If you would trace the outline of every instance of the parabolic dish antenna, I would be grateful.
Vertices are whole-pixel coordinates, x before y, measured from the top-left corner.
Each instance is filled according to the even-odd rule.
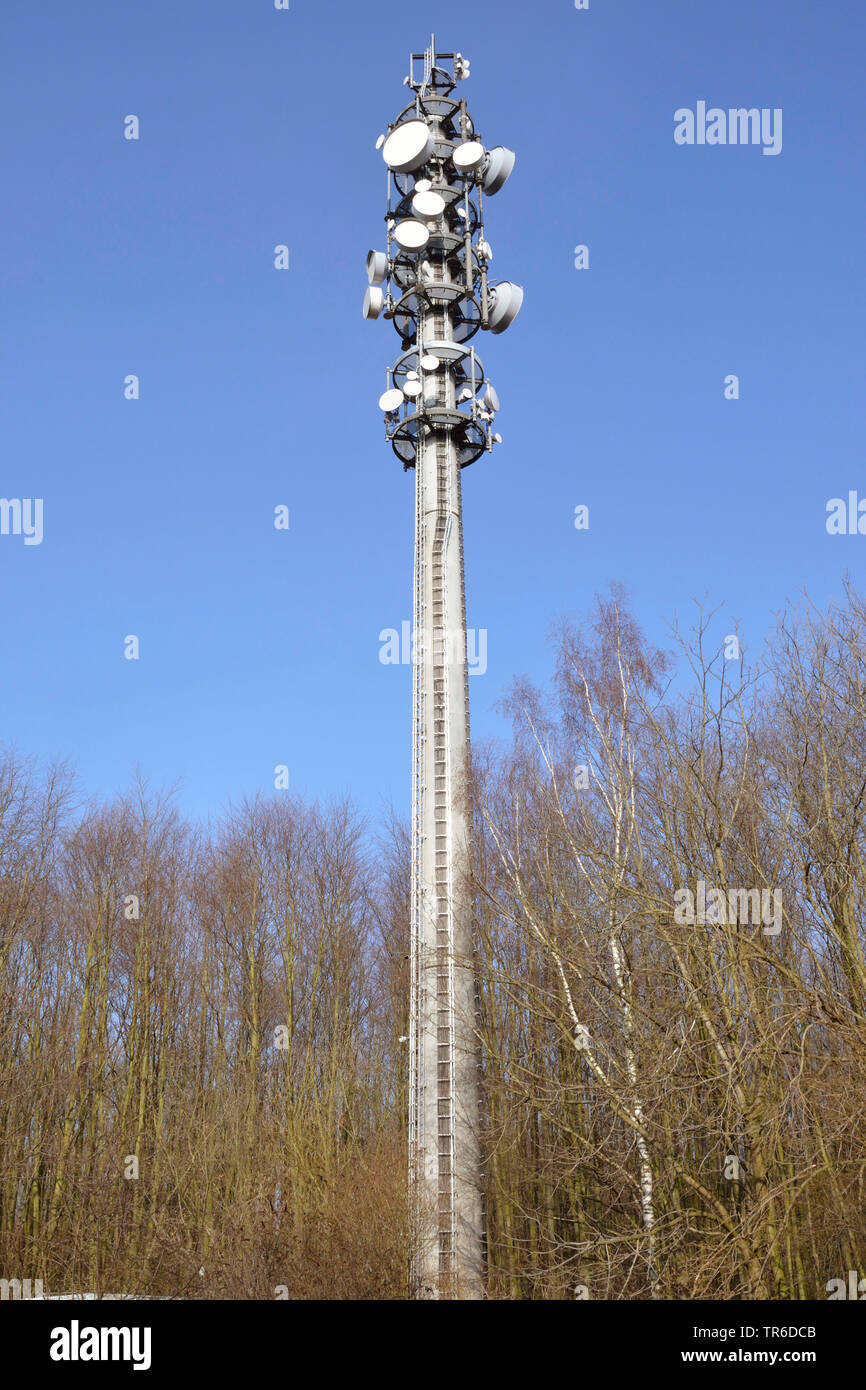
[[[415,251],[422,249],[426,246],[430,239],[430,234],[424,223],[409,219],[398,223],[394,231],[394,236],[398,243],[404,250]]]
[[[428,372],[437,370],[440,365],[440,359],[432,354],[424,354],[420,360],[420,365],[423,370]]]
[[[493,306],[489,315],[489,323],[490,331],[496,334],[504,332],[515,319],[522,305],[524,297],[524,288],[510,281],[503,281],[493,289]]]
[[[413,211],[420,217],[427,219],[435,219],[442,215],[446,206],[445,201],[440,194],[430,191],[423,191],[415,194],[412,203]]]
[[[433,134],[425,121],[413,120],[396,127],[384,142],[382,149],[383,158],[392,170],[402,173],[408,173],[423,165],[431,156],[435,143]]]
[[[378,285],[383,282],[387,273],[388,263],[387,254],[370,249],[367,257],[366,266],[369,285]]]
[[[483,400],[485,404],[491,411],[496,412],[500,409],[500,400],[497,392],[492,385],[488,385],[483,395]]]
[[[386,138],[384,134],[380,134],[376,141],[375,147],[377,150],[382,148],[385,142]]]
[[[427,192],[432,189],[432,180],[425,178],[415,181],[414,190],[416,193]]]
[[[368,319],[377,319],[384,306],[384,293],[379,287],[369,286],[365,293],[363,307],[363,318]]]
[[[407,379],[403,388],[403,393],[410,398],[414,398],[420,395],[422,391],[421,383],[416,379]]]
[[[485,157],[484,147],[478,141],[470,141],[457,146],[454,150],[452,156],[452,161],[455,167],[460,173],[467,174],[477,171],[481,166]]]
[[[397,410],[402,403],[404,398],[403,392],[397,388],[392,388],[385,391],[381,396],[379,400],[379,407],[383,412],[390,413]]]
[[[482,183],[484,191],[490,195],[494,194],[502,188],[510,176],[515,166],[516,156],[514,152],[500,145],[490,151]]]

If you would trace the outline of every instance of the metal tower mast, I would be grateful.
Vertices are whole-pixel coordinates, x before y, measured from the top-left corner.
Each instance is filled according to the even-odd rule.
[[[435,37],[426,53],[412,55],[406,81],[415,96],[377,143],[388,168],[387,251],[369,253],[365,318],[391,318],[403,348],[380,399],[388,439],[405,469],[416,468],[414,593],[410,1066],[410,1186],[413,1220],[412,1293],[420,1298],[481,1298],[484,1290],[482,1167],[479,1135],[480,1065],[469,866],[469,721],[461,489],[461,470],[501,441],[491,428],[499,401],[470,342],[480,328],[501,333],[515,318],[524,297],[520,286],[487,279],[491,250],[483,235],[483,197],[499,191],[511,173],[515,155],[503,147],[484,149],[464,102],[452,96],[458,81],[469,76],[469,63],[459,54],[436,53]]]

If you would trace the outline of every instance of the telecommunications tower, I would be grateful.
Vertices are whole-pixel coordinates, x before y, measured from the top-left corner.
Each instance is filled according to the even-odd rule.
[[[461,471],[502,440],[492,429],[499,399],[471,342],[480,328],[501,334],[518,315],[524,291],[513,282],[489,280],[492,252],[484,233],[484,197],[500,191],[514,168],[515,153],[501,146],[485,149],[464,102],[454,95],[458,82],[469,76],[469,62],[458,53],[437,53],[434,38],[426,53],[410,55],[409,87],[413,98],[377,142],[387,167],[386,250],[368,253],[364,318],[390,318],[402,344],[380,400],[387,438],[405,470],[415,468],[415,562],[414,567],[410,1086],[409,1147],[413,1229],[412,1294],[421,1298],[481,1298],[484,1291],[484,1242],[479,1124],[480,1068],[469,868],[469,724],[461,492]]]

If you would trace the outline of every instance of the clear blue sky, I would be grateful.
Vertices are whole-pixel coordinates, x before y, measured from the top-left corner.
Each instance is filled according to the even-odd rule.
[[[494,706],[514,673],[549,674],[548,628],[559,614],[582,611],[610,580],[622,580],[651,636],[707,590],[758,647],[776,609],[805,584],[819,602],[836,592],[844,569],[863,581],[866,538],[826,535],[826,499],[866,486],[864,459],[864,161],[862,81],[866,9],[850,0],[594,1],[581,13],[567,0],[416,4],[295,1],[282,13],[268,0],[162,0],[5,4],[1,19],[4,225],[0,229],[2,497],[44,498],[43,544],[0,535],[2,614],[0,735],[26,753],[70,758],[86,792],[109,795],[127,785],[137,764],[156,787],[179,781],[182,809],[202,817],[241,795],[272,791],[274,765],[288,764],[293,791],[312,797],[350,793],[374,813],[384,800],[407,806],[410,750],[410,669],[380,664],[378,632],[411,616],[412,484],[384,442],[377,398],[400,343],[389,323],[361,320],[366,250],[380,245],[386,181],[374,140],[404,104],[408,52],[436,39],[470,57],[473,77],[461,88],[485,141],[513,146],[519,158],[512,180],[487,206],[495,273],[526,285],[525,309],[506,335],[477,343],[502,399],[502,446],[464,474],[469,625],[488,630],[488,672],[470,680],[474,733],[481,738],[502,728]],[[783,108],[783,149],[676,146],[673,112],[697,104]],[[290,532],[273,530],[273,507],[290,506]],[[590,532],[574,531],[576,504],[590,505]],[[590,246],[590,270],[573,269],[575,244]],[[290,246],[290,270],[272,268],[277,243]],[[140,637],[140,661],[123,659],[125,635]],[[739,374],[741,399],[724,400],[726,374]],[[141,400],[123,399],[128,373],[140,376]],[[122,138],[126,115],[139,116],[141,139]]]

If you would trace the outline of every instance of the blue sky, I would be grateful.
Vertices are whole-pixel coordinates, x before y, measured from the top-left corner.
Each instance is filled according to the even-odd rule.
[[[131,5],[5,5],[0,21],[3,215],[0,356],[1,497],[45,499],[43,544],[0,535],[0,737],[27,753],[70,759],[87,794],[110,795],[127,786],[137,765],[155,787],[178,783],[181,808],[203,818],[234,798],[272,791],[275,764],[289,766],[293,792],[326,798],[348,793],[375,815],[386,801],[405,809],[409,792],[410,670],[379,663],[379,633],[411,616],[412,484],[384,441],[377,399],[400,344],[390,324],[361,319],[366,250],[381,245],[386,181],[374,140],[404,105],[408,53],[430,41],[469,56],[473,75],[461,88],[484,140],[517,150],[516,173],[486,209],[496,275],[526,285],[525,309],[506,335],[477,342],[500,396],[503,445],[464,474],[469,626],[488,630],[488,671],[469,680],[475,737],[502,730],[495,704],[515,673],[547,678],[550,624],[621,580],[651,637],[704,593],[725,605],[719,636],[738,620],[756,650],[779,607],[805,585],[819,603],[838,592],[844,570],[863,582],[865,537],[826,535],[826,500],[857,488],[865,497],[862,69],[866,11],[847,2],[594,0],[581,12],[571,2],[404,5],[293,0],[287,13],[268,0],[157,0]],[[673,140],[675,110],[709,106],[783,108],[783,152],[767,158],[758,147],[679,147]],[[590,531],[574,531],[575,505],[590,506]],[[290,507],[290,531],[273,529],[275,505]],[[290,246],[290,270],[274,269],[274,246]],[[140,660],[124,660],[125,635],[140,637]],[[126,115],[140,117],[140,140],[122,138]],[[139,375],[141,399],[124,400],[124,378]],[[724,400],[724,378],[739,375],[740,400]],[[590,247],[590,269],[574,269],[575,245]]]

